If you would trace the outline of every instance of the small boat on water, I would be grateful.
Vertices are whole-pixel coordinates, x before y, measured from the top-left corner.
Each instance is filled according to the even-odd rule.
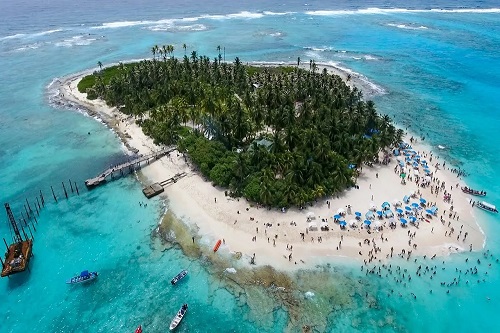
[[[143,332],[142,329],[142,325],[139,325],[135,331],[135,333],[142,333]]]
[[[172,321],[170,325],[170,330],[174,330],[179,324],[182,320],[187,311],[188,307],[188,305],[184,303]]]
[[[481,202],[477,201],[475,204],[478,208],[491,212],[498,213],[498,211],[495,206],[486,202]]]
[[[171,281],[171,284],[174,285],[179,281],[185,277],[188,273],[188,271],[187,270],[183,270],[175,276]]]
[[[473,189],[466,187],[462,187],[461,189],[464,193],[469,194],[476,196],[486,196],[486,192],[484,191],[473,190]]]
[[[80,275],[75,276],[65,282],[68,284],[76,284],[85,282],[93,280],[97,278],[98,277],[98,273],[96,272],[90,272],[87,270],[80,272]]]

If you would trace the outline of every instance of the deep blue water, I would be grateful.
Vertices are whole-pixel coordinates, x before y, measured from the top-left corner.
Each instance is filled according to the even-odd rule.
[[[201,332],[219,331],[226,332],[300,331],[300,327],[288,323],[291,313],[266,291],[253,286],[243,290],[227,284],[207,261],[191,260],[176,247],[167,249],[150,235],[165,208],[160,200],[150,200],[145,208],[137,203],[143,199],[140,183],[130,176],[91,192],[84,191],[82,182],[111,164],[126,158],[119,140],[106,127],[91,118],[50,103],[50,83],[56,78],[97,66],[97,61],[108,63],[150,56],[151,45],[174,44],[176,56],[183,56],[182,45],[214,58],[218,44],[226,48],[226,60],[238,56],[244,61],[302,61],[332,62],[362,74],[386,91],[374,99],[380,111],[394,117],[398,124],[426,137],[428,144],[448,147],[439,153],[471,174],[466,182],[488,192],[488,201],[500,205],[499,157],[500,99],[500,4],[492,1],[364,1],[354,5],[349,1],[302,1],[282,2],[260,1],[207,2],[183,1],[32,1],[0,1],[0,199],[10,203],[19,218],[26,197],[32,204],[41,189],[48,203],[38,219],[31,273],[0,281],[1,332],[131,332],[141,322],[147,332],[162,332],[182,302],[189,301],[190,312],[178,331]],[[326,331],[474,332],[500,329],[495,317],[500,299],[498,266],[486,267],[487,261],[480,269],[482,282],[454,287],[448,295],[438,282],[422,278],[411,283],[419,298],[386,297],[391,288],[408,296],[408,290],[391,280],[361,277],[349,264],[342,264],[325,279],[320,270],[296,276],[300,291],[313,290],[317,296],[305,304],[304,318],[327,318]],[[488,235],[486,246],[494,256],[500,256],[500,244],[495,235],[500,232],[498,217],[478,212],[481,225]],[[101,271],[99,282],[82,288],[68,288],[63,282],[72,274],[86,268]],[[445,258],[447,270],[441,279],[453,279],[453,267],[465,268],[464,254]],[[190,270],[189,280],[175,289],[168,288],[168,280],[185,266]],[[80,185],[81,193],[64,200],[61,183],[70,179]],[[1,213],[0,236],[10,239],[5,213]],[[363,297],[367,291],[378,301],[372,309]],[[59,203],[51,199],[50,186],[54,186]]]

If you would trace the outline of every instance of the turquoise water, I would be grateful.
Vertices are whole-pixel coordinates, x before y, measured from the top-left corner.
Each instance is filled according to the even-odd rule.
[[[311,324],[316,331],[433,332],[499,330],[495,317],[500,295],[498,288],[500,268],[495,260],[500,254],[498,217],[477,211],[481,226],[488,234],[486,246],[494,258],[484,259],[481,253],[456,255],[435,261],[420,259],[418,263],[392,262],[414,272],[417,265],[436,266],[436,278],[430,279],[431,272],[406,284],[394,281],[394,275],[365,275],[355,263],[296,273],[294,289],[284,294],[277,289],[231,283],[208,258],[192,259],[175,246],[161,243],[152,233],[166,207],[158,200],[149,200],[147,208],[138,204],[144,200],[139,182],[130,176],[88,193],[83,187],[83,180],[98,173],[109,165],[126,159],[121,143],[105,126],[89,117],[51,102],[50,83],[59,77],[107,63],[150,56],[149,49],[154,44],[174,44],[176,57],[184,54],[183,46],[214,58],[217,45],[225,47],[227,61],[237,56],[244,61],[308,61],[335,63],[362,74],[385,91],[374,98],[379,110],[395,117],[396,123],[424,136],[435,151],[438,144],[448,148],[438,152],[470,174],[467,183],[488,192],[488,201],[500,205],[500,182],[496,176],[500,159],[498,152],[500,57],[500,10],[483,10],[498,7],[494,2],[464,2],[460,5],[474,10],[456,10],[456,2],[404,2],[405,7],[415,10],[361,10],[343,1],[334,6],[324,1],[284,4],[268,2],[199,3],[184,1],[161,6],[153,1],[98,2],[89,0],[69,5],[63,1],[22,1],[0,3],[0,60],[2,68],[0,91],[0,196],[19,217],[26,197],[32,204],[41,189],[48,204],[38,218],[31,273],[0,280],[1,332],[131,332],[141,323],[147,332],[165,332],[169,321],[184,301],[190,304],[189,314],[177,331],[192,332],[259,332],[300,331],[303,324]],[[79,288],[68,287],[63,281],[85,268],[101,272],[98,282]],[[464,270],[477,266],[479,273],[467,283],[464,274],[459,286],[443,287],[439,282],[450,282],[459,275],[455,268]],[[61,183],[70,180],[78,183],[81,193],[64,200]],[[171,289],[169,279],[184,267],[191,271],[187,281]],[[364,1],[360,8],[401,8],[400,2]],[[10,234],[3,212],[0,235],[8,239]],[[59,202],[52,200],[49,187],[54,186]],[[314,291],[315,297],[306,300],[305,291]],[[432,8],[448,8],[446,12],[428,11]],[[290,304],[289,299],[300,300],[298,307]]]

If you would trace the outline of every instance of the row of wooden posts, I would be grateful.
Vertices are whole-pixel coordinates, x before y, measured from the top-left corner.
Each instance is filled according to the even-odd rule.
[[[35,224],[38,224],[37,216],[39,216],[41,209],[45,207],[45,199],[42,190],[40,190],[39,195],[36,196],[36,201],[32,202],[34,209],[26,197],[23,206],[24,210],[25,211],[21,210],[21,216],[18,220],[22,227],[27,227],[32,239],[34,239],[33,234],[29,223],[30,221],[34,231],[36,231],[36,227]],[[68,199],[70,194],[76,192],[77,195],[79,195],[79,189],[76,182],[69,180],[70,190],[71,191],[69,194],[64,182],[62,182],[62,187],[64,194],[65,198]],[[59,201],[54,190],[53,186],[50,186],[52,195],[56,203]],[[26,239],[28,238],[23,228],[21,228],[23,232]],[[5,238],[3,242],[7,245]]]

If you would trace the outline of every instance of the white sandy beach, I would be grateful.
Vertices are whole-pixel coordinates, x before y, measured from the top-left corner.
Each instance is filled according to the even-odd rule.
[[[430,165],[435,177],[446,184],[445,189],[452,194],[451,200],[459,220],[449,217],[451,202],[444,202],[442,192],[431,194],[431,186],[423,188],[409,181],[404,186],[394,169],[398,162],[393,156],[389,165],[364,166],[357,183],[359,189],[352,188],[333,198],[326,198],[303,210],[291,209],[284,213],[276,209],[257,208],[245,200],[226,197],[223,190],[206,181],[185,162],[183,156],[175,152],[140,170],[151,184],[165,180],[180,172],[186,172],[187,176],[166,187],[162,195],[168,197],[169,209],[182,221],[197,230],[196,241],[205,245],[206,251],[210,251],[218,239],[225,240],[219,251],[223,254],[230,252],[243,252],[243,262],[249,263],[254,253],[256,265],[270,265],[279,269],[291,269],[308,267],[314,264],[346,257],[362,261],[387,261],[393,248],[393,258],[405,251],[404,258],[412,251],[410,261],[415,256],[442,256],[459,251],[469,251],[470,244],[475,251],[483,248],[484,236],[474,216],[474,208],[469,204],[470,197],[459,190],[464,183],[448,170],[437,170],[433,165],[444,162],[435,155]],[[83,75],[76,75],[62,81],[60,92],[65,99],[81,105],[94,112],[117,131],[127,147],[136,149],[143,155],[159,149],[150,138],[146,137],[133,118],[127,117],[99,100],[87,100],[85,94],[78,93],[77,84]],[[372,201],[380,211],[382,202],[389,202],[394,213],[393,200],[401,200],[412,191],[419,191],[421,195],[410,201],[415,203],[421,197],[430,202],[435,202],[438,209],[437,216],[421,222],[417,228],[411,225],[403,229],[399,223],[394,230],[387,227],[388,219],[379,220],[385,226],[381,232],[372,229],[370,234],[361,225]],[[341,230],[332,217],[341,208],[346,209],[350,204],[352,213],[344,217],[347,223],[355,219],[354,212],[362,212],[360,227]],[[307,212],[314,212],[318,231],[308,231]],[[413,149],[429,161],[430,155],[421,144],[412,144]],[[327,219],[331,231],[319,231],[322,219]],[[416,233],[411,239],[407,233]],[[378,250],[374,251],[373,240]],[[365,243],[366,238],[370,240],[370,244]],[[305,233],[303,241],[300,233]],[[455,231],[449,236],[452,227]],[[464,241],[465,232],[469,233]],[[440,222],[441,215],[445,222]]]

